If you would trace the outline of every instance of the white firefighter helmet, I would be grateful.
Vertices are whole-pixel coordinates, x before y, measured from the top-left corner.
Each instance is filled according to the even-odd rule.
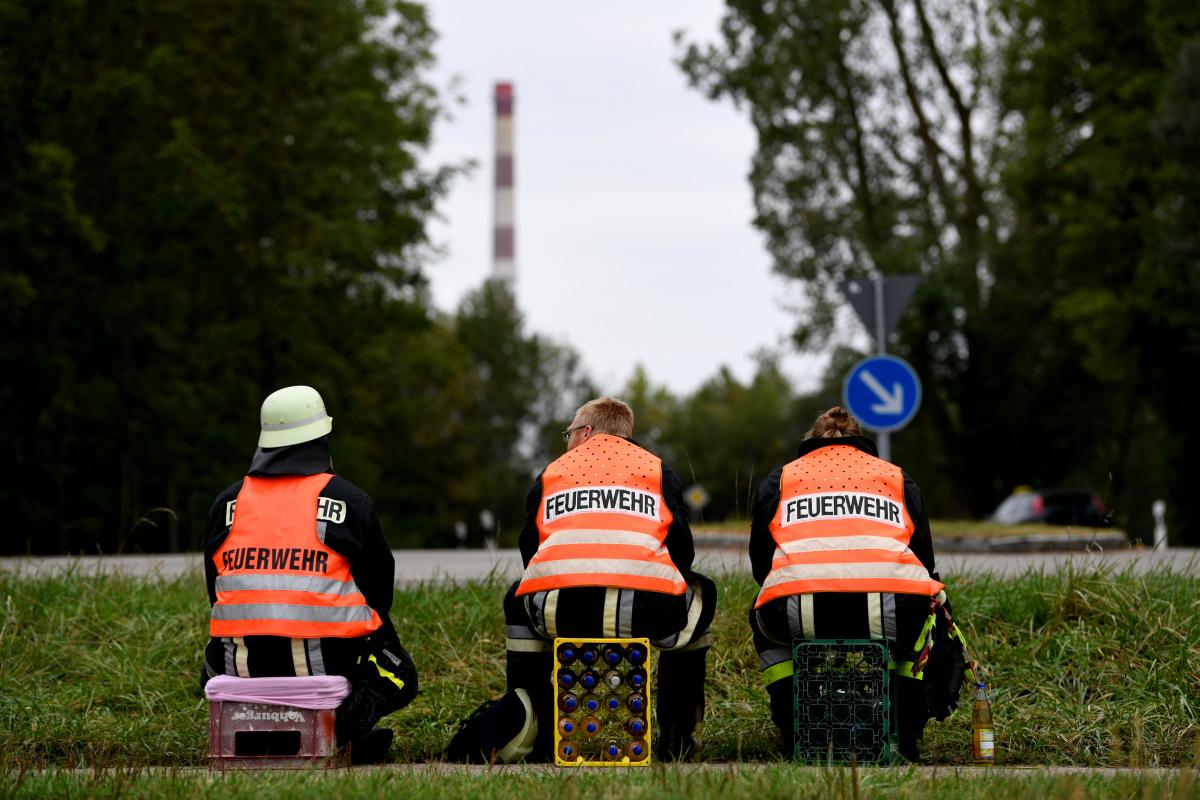
[[[264,448],[272,448],[298,444],[319,438],[331,432],[333,419],[328,415],[321,395],[312,387],[300,385],[282,388],[269,395],[264,401],[261,408],[261,430],[258,445]]]

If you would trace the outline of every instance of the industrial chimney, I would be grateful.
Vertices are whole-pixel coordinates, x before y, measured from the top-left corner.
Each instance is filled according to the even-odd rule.
[[[515,280],[514,196],[513,131],[513,85],[509,82],[497,82],[494,88],[495,118],[494,238],[492,279],[505,283],[511,291]]]

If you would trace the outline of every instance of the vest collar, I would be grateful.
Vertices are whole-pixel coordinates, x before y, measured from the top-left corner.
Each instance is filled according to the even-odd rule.
[[[797,458],[807,455],[823,447],[840,445],[845,446],[851,446],[872,456],[878,457],[878,452],[874,443],[871,439],[863,436],[844,436],[827,438],[823,437],[807,439],[800,443],[797,453]]]
[[[276,448],[257,448],[247,474],[254,476],[289,475],[309,475],[332,472],[329,438],[328,435],[295,445]]]

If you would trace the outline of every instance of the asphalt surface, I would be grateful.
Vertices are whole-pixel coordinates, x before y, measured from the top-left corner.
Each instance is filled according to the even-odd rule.
[[[1200,576],[1200,550],[1192,548],[1174,548],[1158,552],[1141,547],[1117,550],[1077,552],[999,553],[942,553],[936,559],[941,577],[990,573],[1000,576],[1013,576],[1029,570],[1054,571],[1069,567],[1086,571],[1102,568],[1139,573],[1160,569]],[[0,571],[23,575],[106,574],[170,578],[185,574],[202,574],[202,553],[139,555],[18,557],[0,557]],[[521,572],[520,556],[516,549],[485,550],[481,549],[396,550],[396,584],[404,586],[427,582],[474,580],[493,575],[502,580],[514,580]],[[698,548],[695,569],[711,576],[749,572],[749,562],[745,551],[729,548]]]

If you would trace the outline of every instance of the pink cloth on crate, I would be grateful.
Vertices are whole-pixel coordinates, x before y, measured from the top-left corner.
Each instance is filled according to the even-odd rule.
[[[281,677],[247,678],[224,675],[219,675],[210,679],[204,688],[208,701],[217,702],[227,701],[289,706],[308,709],[336,709],[350,692],[350,683],[344,676]]]

